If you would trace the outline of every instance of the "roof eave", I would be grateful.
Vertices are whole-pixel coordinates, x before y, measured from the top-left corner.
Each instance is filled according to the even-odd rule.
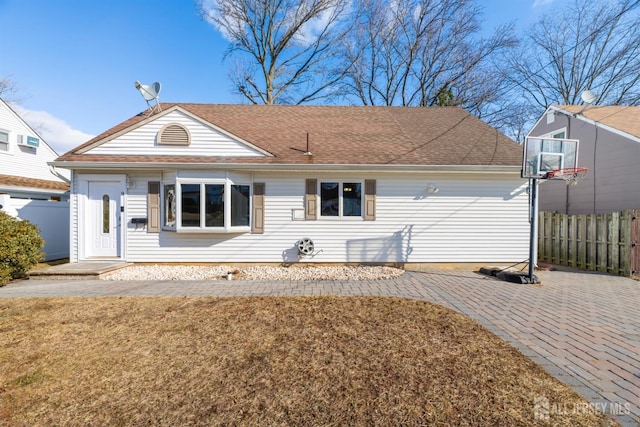
[[[0,185],[0,192],[14,192],[27,193],[46,194],[50,194],[63,195],[70,192],[69,190],[41,188],[32,187],[24,186]]]
[[[104,170],[121,170],[125,168],[130,170],[139,169],[198,169],[264,171],[354,171],[407,172],[438,172],[445,173],[449,172],[458,173],[480,172],[503,173],[520,173],[522,165],[413,165],[407,164],[391,165],[369,164],[254,164],[232,163],[190,163],[168,162],[132,163],[124,162],[92,162],[70,161],[56,161],[52,164],[57,167],[75,170],[81,169]]]

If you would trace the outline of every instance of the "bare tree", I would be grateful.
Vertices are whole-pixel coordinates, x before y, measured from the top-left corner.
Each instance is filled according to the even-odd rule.
[[[358,16],[345,51],[345,64],[353,64],[347,74],[346,85],[350,94],[365,105],[398,105],[411,106],[460,105],[480,115],[484,105],[494,100],[502,83],[491,62],[492,57],[515,45],[512,26],[508,25],[497,29],[493,36],[486,38],[479,38],[481,9],[476,5],[474,0],[360,0],[357,6]]]
[[[640,1],[623,0],[613,1],[575,0],[560,13],[545,16],[529,30],[521,51],[511,56],[507,63],[510,70],[509,76],[517,96],[538,107],[537,115],[551,104],[581,104],[581,93],[589,89],[598,95],[597,104],[636,105],[640,104],[640,28],[638,24]]]
[[[231,43],[226,56],[232,55],[237,58],[230,76],[237,92],[253,103],[288,103],[299,104],[330,96],[336,88],[334,84],[342,78],[344,71],[334,68],[336,51],[344,34],[343,20],[348,12],[348,0],[214,0],[201,2],[197,5],[204,17],[212,23]]]
[[[22,102],[22,99],[19,95],[19,91],[17,85],[11,77],[4,76],[6,77],[0,77],[0,97],[5,101],[10,104],[18,104]]]

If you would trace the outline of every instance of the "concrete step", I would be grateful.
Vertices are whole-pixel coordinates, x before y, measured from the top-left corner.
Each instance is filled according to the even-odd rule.
[[[131,263],[121,262],[105,262],[90,262],[70,263],[57,265],[30,271],[28,276],[32,280],[54,280],[58,279],[63,280],[71,280],[76,279],[81,280],[94,279],[98,279],[106,274],[119,269],[132,265]]]

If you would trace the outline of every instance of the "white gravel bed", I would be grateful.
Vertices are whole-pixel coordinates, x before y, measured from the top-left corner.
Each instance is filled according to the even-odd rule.
[[[132,280],[216,280],[227,279],[229,273],[233,273],[231,276],[233,280],[290,280],[294,281],[327,280],[348,281],[388,279],[395,278],[403,274],[403,270],[391,267],[373,266],[295,266],[291,267],[259,266],[238,267],[229,265],[205,266],[155,265],[134,265],[117,270],[107,275],[103,276],[103,280],[127,281]]]

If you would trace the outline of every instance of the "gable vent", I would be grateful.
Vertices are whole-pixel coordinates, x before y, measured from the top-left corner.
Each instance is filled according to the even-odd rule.
[[[187,128],[180,124],[174,123],[169,123],[160,130],[158,134],[158,144],[165,145],[190,145],[190,134]]]

